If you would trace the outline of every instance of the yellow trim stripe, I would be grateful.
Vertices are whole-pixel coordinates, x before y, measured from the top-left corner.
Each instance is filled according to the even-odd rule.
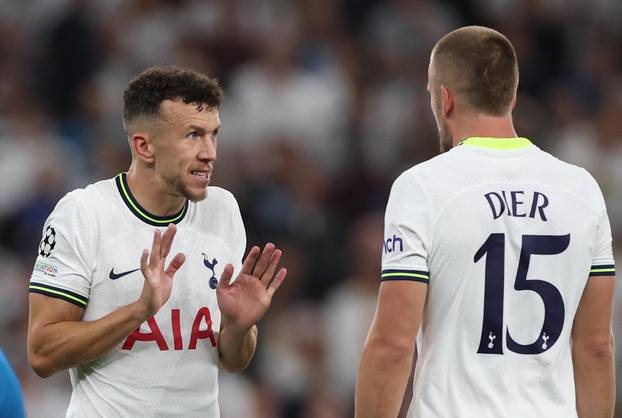
[[[382,278],[391,277],[411,277],[420,278],[424,279],[429,280],[429,277],[425,275],[421,274],[401,272],[397,272],[399,273],[385,273],[381,275]]]
[[[590,273],[596,273],[611,272],[615,272],[615,268],[608,268],[604,269],[592,269],[591,268]]]
[[[151,217],[146,214],[138,207],[134,203],[126,189],[124,182],[122,177],[120,182],[120,184],[124,194],[127,200],[130,204],[136,211],[138,213],[143,217],[148,220],[155,223],[166,225],[170,223],[174,223],[182,217],[183,217],[186,211],[182,210],[177,217],[169,219],[162,220],[158,220]]]
[[[86,306],[87,304],[86,302],[69,294],[60,291],[54,290],[47,288],[33,285],[29,285],[29,289],[33,289],[38,290],[57,295],[62,296],[77,302],[81,304],[82,305]]]

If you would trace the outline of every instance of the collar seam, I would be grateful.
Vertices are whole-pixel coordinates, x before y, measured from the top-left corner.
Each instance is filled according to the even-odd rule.
[[[126,173],[123,172],[117,175],[115,179],[119,193],[124,203],[133,214],[142,221],[154,226],[165,226],[171,223],[177,224],[183,220],[188,210],[188,199],[185,203],[181,210],[177,213],[173,215],[165,217],[156,216],[144,209],[133,196],[127,184],[126,177]]]
[[[526,148],[534,144],[529,139],[524,137],[501,138],[489,137],[470,137],[461,141],[458,145],[464,145],[490,149],[505,150],[509,150]]]

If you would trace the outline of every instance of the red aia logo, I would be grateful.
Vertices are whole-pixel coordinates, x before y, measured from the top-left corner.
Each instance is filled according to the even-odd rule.
[[[206,306],[199,309],[193,322],[190,340],[187,349],[192,350],[196,349],[198,340],[208,338],[213,348],[217,343],[212,328],[212,322],[210,312]],[[144,333],[140,332],[140,327],[127,337],[122,347],[125,350],[132,350],[133,346],[136,341],[155,341],[161,351],[169,350],[167,343],[154,317],[150,317],[147,322],[151,332]],[[183,350],[183,341],[181,332],[180,317],[180,309],[171,309],[171,320],[174,345],[174,350]],[[199,330],[203,321],[207,324],[207,329]]]

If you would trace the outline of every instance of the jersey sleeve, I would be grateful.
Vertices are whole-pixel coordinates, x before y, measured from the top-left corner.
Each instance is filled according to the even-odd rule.
[[[615,266],[612,245],[612,234],[609,219],[606,210],[603,210],[599,220],[596,232],[596,243],[594,255],[592,261],[589,276],[615,276]]]
[[[44,224],[42,238],[38,248],[38,253],[30,281],[29,292],[42,294],[51,297],[62,299],[83,308],[87,306],[90,290],[91,277],[90,261],[90,227],[86,210],[76,196],[74,192],[67,195],[59,202]]]
[[[385,220],[381,280],[407,280],[428,283],[430,276],[428,268],[428,251],[430,247],[429,221],[430,217],[428,203],[424,192],[412,173],[404,172],[393,184],[385,213]]]

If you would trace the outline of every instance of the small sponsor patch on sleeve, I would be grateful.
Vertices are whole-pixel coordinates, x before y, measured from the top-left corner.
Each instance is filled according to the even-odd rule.
[[[43,261],[39,259],[35,263],[33,272],[33,276],[38,277],[49,277],[54,278],[58,275],[59,268],[57,264],[47,261]]]

